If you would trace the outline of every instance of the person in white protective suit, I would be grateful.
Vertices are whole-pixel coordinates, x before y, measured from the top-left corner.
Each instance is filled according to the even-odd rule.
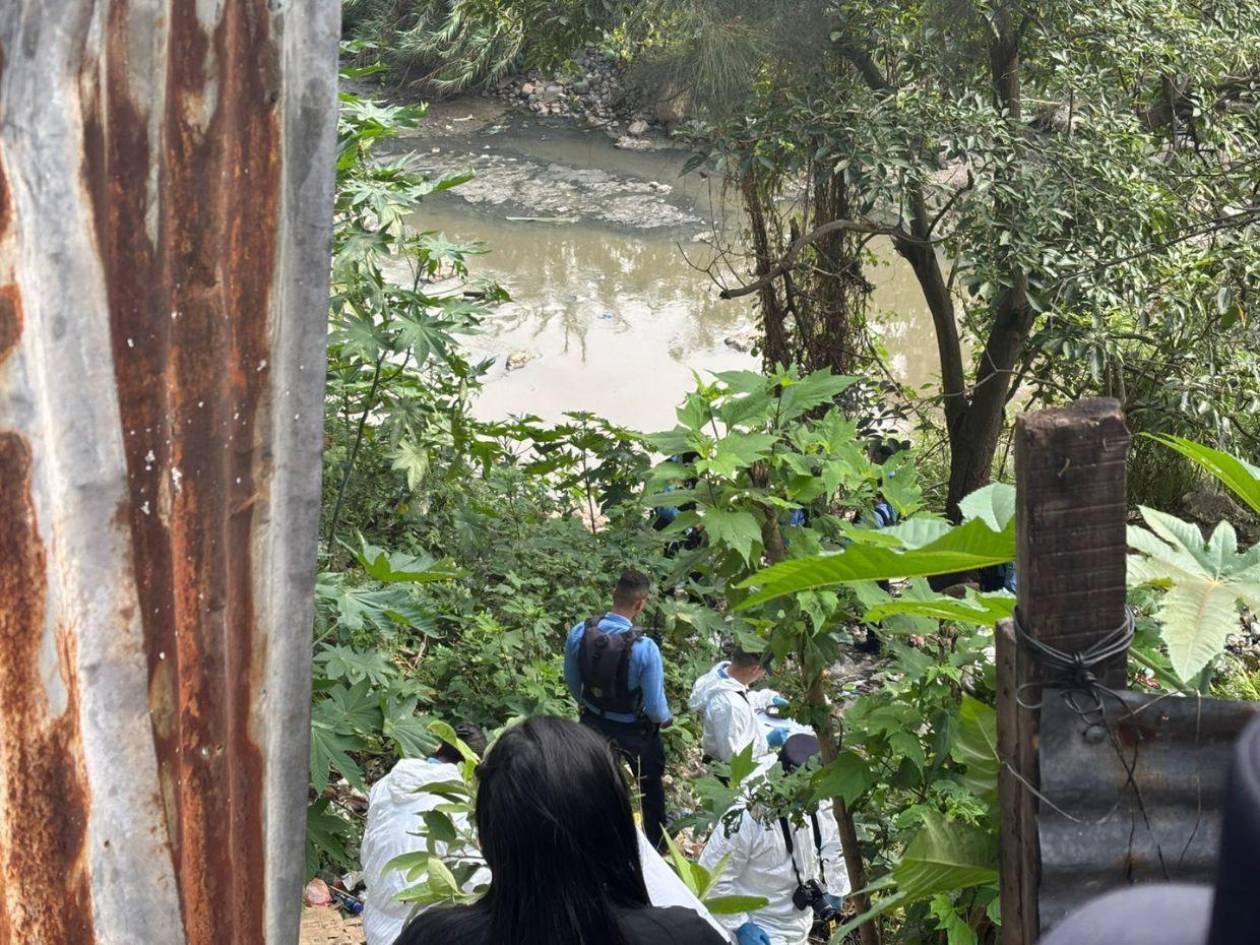
[[[371,788],[366,827],[361,846],[361,862],[366,890],[363,917],[367,945],[393,945],[415,910],[414,904],[396,900],[397,894],[414,883],[407,881],[405,871],[383,871],[387,864],[398,856],[427,849],[422,814],[447,803],[448,799],[425,790],[429,786],[462,780],[459,767],[462,757],[453,746],[442,744],[433,757],[426,759],[404,759]],[[491,878],[478,849],[447,850],[445,844],[437,843],[434,850],[448,862],[454,858],[478,867],[464,885],[468,892],[487,885]],[[485,751],[486,739],[477,725],[461,724],[455,730],[460,739],[480,756]],[[461,813],[452,818],[461,833],[469,828],[468,818]]]
[[[775,692],[755,691],[749,688],[766,674],[762,655],[735,649],[729,661],[720,662],[707,673],[696,680],[689,698],[689,708],[700,716],[702,727],[702,748],[707,759],[728,763],[751,743],[754,761],[773,760],[773,748],[781,747],[788,734],[788,728],[776,728],[766,736],[756,714],[772,705],[786,706],[788,702]]]
[[[764,897],[769,904],[754,911],[717,917],[741,945],[805,945],[816,920],[826,921],[839,915],[850,886],[834,815],[823,806],[797,827],[784,818],[762,823],[744,809],[729,830],[721,821],[714,829],[698,862],[711,871],[729,856],[719,878],[709,892],[710,896]],[[793,734],[786,742],[779,758],[786,770],[803,764],[819,752],[818,739],[806,734]]]
[[[361,847],[361,861],[367,889],[363,917],[367,945],[393,945],[416,910],[414,904],[396,901],[396,895],[409,885],[403,871],[382,872],[385,866],[399,855],[428,849],[421,815],[447,801],[444,797],[423,790],[427,786],[460,780],[460,754],[454,747],[443,744],[432,759],[403,759],[370,791],[367,823]],[[659,907],[679,906],[694,912],[720,934],[729,937],[727,930],[716,920],[639,832],[638,843],[645,885],[652,904]],[[464,885],[467,892],[488,886],[492,876],[478,849],[451,851],[439,842],[434,848],[449,862],[453,857],[479,867]],[[479,727],[472,725],[457,725],[455,734],[480,756],[484,756],[487,742]],[[469,825],[466,815],[454,815],[456,828],[463,832]]]

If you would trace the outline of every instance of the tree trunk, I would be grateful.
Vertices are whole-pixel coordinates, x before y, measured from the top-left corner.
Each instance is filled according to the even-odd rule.
[[[853,235],[840,229],[815,242],[814,249],[817,257],[815,274],[810,282],[815,287],[811,303],[819,328],[819,340],[808,353],[810,366],[814,370],[829,369],[838,374],[850,374],[856,359],[856,336],[859,329],[866,289]],[[843,175],[816,171],[814,177],[813,224],[815,228],[830,221],[849,218],[849,208]]]
[[[956,317],[954,301],[931,241],[931,223],[921,188],[913,187],[909,196],[911,240],[895,239],[894,248],[910,263],[932,316],[941,371],[943,406],[947,429],[955,429],[960,422],[967,406],[964,364]]]
[[[975,383],[965,409],[949,427],[951,466],[947,500],[947,515],[956,522],[960,517],[959,503],[966,495],[989,482],[993,461],[1004,425],[1005,407],[1014,368],[1027,342],[1035,316],[1028,301],[1028,276],[1012,255],[1003,261],[1007,287],[993,304],[993,323],[979,362]],[[1022,133],[1019,47],[1024,26],[1015,24],[1009,5],[998,10],[994,18],[995,35],[989,47],[991,75],[995,104],[1004,111],[1011,136],[1012,157],[1018,158]],[[994,199],[994,217],[1000,226],[1013,230],[1018,229],[1021,211],[1018,203],[999,196]]]
[[[758,293],[762,314],[764,339],[763,362],[767,370],[772,370],[778,365],[789,365],[792,360],[786,325],[786,311],[771,280]],[[766,278],[775,261],[771,246],[766,214],[766,203],[755,173],[749,171],[741,180],[741,190],[748,215],[755,257],[754,272],[758,279]]]
[[[803,651],[800,655],[803,677],[806,684],[806,701],[812,710],[816,734],[819,740],[823,764],[829,764],[837,758],[840,750],[840,739],[830,712],[823,686],[825,672],[821,667],[811,671]],[[860,890],[867,886],[866,874],[853,816],[841,798],[833,798],[833,812],[836,819],[847,872],[853,889]],[[786,550],[777,521],[771,512],[763,526],[763,539],[768,563],[773,565],[786,559]],[[862,945],[880,945],[879,932],[877,924],[873,921],[861,926],[860,933]],[[870,909],[870,899],[866,893],[857,893],[851,896],[859,915]]]
[[[988,483],[1005,419],[1005,407],[1014,368],[1027,343],[1035,316],[1028,299],[1028,274],[1012,255],[1001,261],[1007,287],[993,304],[993,323],[980,358],[975,381],[964,409],[947,422],[951,453],[951,463],[946,513],[954,522],[960,519],[959,503],[966,495]],[[989,50],[994,102],[1005,114],[1011,138],[1012,157],[1018,159],[1022,141],[1020,68],[1020,44],[1025,23],[1015,24],[1010,6],[1004,6],[994,15],[994,35]],[[1019,204],[999,196],[994,199],[994,218],[1001,227],[1018,230],[1021,211]]]
[[[824,672],[820,670],[808,681],[807,702],[812,707],[816,731],[820,744],[823,764],[830,764],[838,757],[841,739],[830,713],[823,686]],[[852,888],[861,891],[867,886],[865,866],[861,853],[854,817],[842,799],[837,797],[832,799],[834,816],[836,820],[846,866]],[[863,924],[859,930],[862,945],[879,945],[880,939],[877,919]],[[859,892],[850,896],[859,915],[869,911],[871,904],[869,895]]]
[[[1010,308],[1017,301],[1009,297],[999,304],[997,316],[981,359],[981,366],[970,401],[959,423],[949,431],[951,464],[947,503],[947,515],[956,522],[960,519],[959,504],[966,495],[988,483],[1004,424],[1007,396],[1016,363],[1028,339],[1032,316],[1024,298],[1020,307]]]

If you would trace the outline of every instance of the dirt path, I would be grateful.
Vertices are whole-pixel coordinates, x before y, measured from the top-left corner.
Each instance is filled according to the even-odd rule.
[[[364,945],[363,923],[361,918],[344,918],[338,910],[325,907],[315,907],[303,909],[300,931],[300,945]]]

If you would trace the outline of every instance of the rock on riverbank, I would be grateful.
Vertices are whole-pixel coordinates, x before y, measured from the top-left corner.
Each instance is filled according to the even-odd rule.
[[[684,94],[663,94],[662,100],[653,105],[633,102],[625,92],[623,66],[592,48],[577,54],[567,68],[548,75],[536,69],[524,74],[504,79],[490,94],[541,115],[573,118],[591,127],[603,128],[617,143],[617,147],[641,151],[662,145],[652,139],[690,117],[689,97]]]

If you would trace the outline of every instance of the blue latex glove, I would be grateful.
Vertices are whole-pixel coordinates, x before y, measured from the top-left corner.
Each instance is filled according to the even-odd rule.
[[[772,701],[772,705],[779,707],[787,707],[789,704],[789,700],[780,695],[776,695]]]
[[[754,922],[748,921],[736,930],[736,938],[739,945],[772,945],[767,932]]]
[[[789,736],[789,729],[785,727],[776,727],[767,735],[767,742],[771,747],[778,748],[782,747]]]
[[[824,897],[825,902],[829,907],[837,912],[842,911],[844,903],[844,897],[828,893]]]

